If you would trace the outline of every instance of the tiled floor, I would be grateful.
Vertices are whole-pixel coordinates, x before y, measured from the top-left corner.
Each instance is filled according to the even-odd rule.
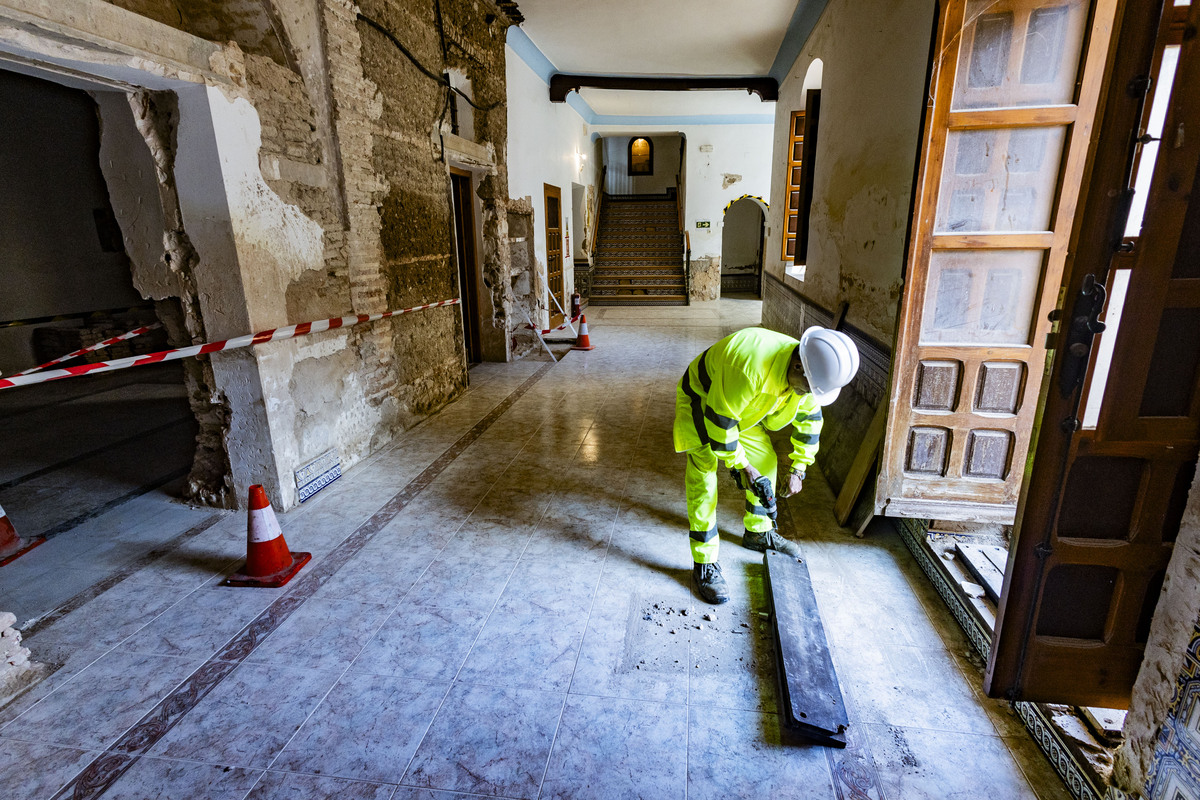
[[[121,507],[107,531],[138,530],[152,514],[171,536],[161,556],[106,571],[110,587],[47,617],[61,599],[39,587],[54,578],[53,562],[35,552],[0,571],[0,605],[23,609],[35,657],[62,663],[57,672],[0,713],[0,785],[11,798],[351,798],[435,800],[472,795],[511,798],[808,798],[845,800],[1070,797],[1009,709],[982,696],[968,645],[893,531],[878,521],[863,541],[850,537],[833,523],[829,488],[815,474],[788,508],[794,533],[804,547],[852,722],[846,751],[784,743],[780,735],[770,625],[764,618],[761,555],[740,548],[740,498],[722,483],[722,560],[735,599],[725,607],[706,607],[691,592],[680,457],[670,446],[675,382],[692,356],[727,332],[758,322],[758,303],[728,300],[689,308],[595,309],[588,315],[595,351],[570,353],[560,364],[530,362],[476,367],[468,394],[281,520],[291,548],[314,552],[313,562],[283,590],[233,589],[216,585],[244,553],[244,516],[186,509],[153,495]]]

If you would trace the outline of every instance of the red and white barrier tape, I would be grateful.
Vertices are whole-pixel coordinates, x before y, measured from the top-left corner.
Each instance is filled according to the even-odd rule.
[[[89,346],[72,352],[35,367],[15,373],[13,377],[34,373],[56,364],[64,362],[87,353],[102,349],[124,340],[128,340],[147,332],[161,327],[161,323],[154,323],[130,331],[115,337],[110,338]]]
[[[541,329],[540,332],[543,335],[570,327],[579,320],[581,315],[577,315],[556,328]],[[523,327],[529,330],[537,330],[534,326],[527,324]]]
[[[143,355],[32,374],[0,378],[0,389],[45,382],[98,372],[103,372],[179,359],[303,336],[328,330],[360,324],[426,309],[458,304],[460,299],[455,298],[434,303],[376,314],[341,317],[273,329],[235,338]]]

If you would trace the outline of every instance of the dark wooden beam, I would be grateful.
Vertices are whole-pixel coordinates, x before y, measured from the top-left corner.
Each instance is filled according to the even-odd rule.
[[[565,102],[568,93],[586,87],[605,89],[647,91],[733,90],[742,89],[759,96],[762,101],[776,101],[778,97],[778,82],[772,77],[675,77],[671,78],[657,77],[634,77],[555,74],[550,79],[549,94],[551,102]]]

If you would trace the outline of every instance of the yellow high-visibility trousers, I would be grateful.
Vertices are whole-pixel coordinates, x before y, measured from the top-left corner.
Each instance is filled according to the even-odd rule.
[[[718,561],[719,540],[717,522],[718,485],[721,474],[727,471],[707,444],[687,452],[685,483],[690,533],[690,543],[693,559],[697,563],[714,563]],[[758,424],[739,432],[739,439],[750,463],[775,486],[777,470],[777,457],[767,432]],[[761,532],[771,530],[772,524],[753,493],[746,490],[744,524],[746,530]]]

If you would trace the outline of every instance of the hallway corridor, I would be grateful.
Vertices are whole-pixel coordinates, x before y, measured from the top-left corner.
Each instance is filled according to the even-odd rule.
[[[671,448],[675,384],[690,359],[716,339],[759,320],[760,302],[730,299],[678,308],[595,308],[589,315],[594,352],[570,352],[559,364],[531,361],[476,366],[466,394],[280,520],[291,549],[312,551],[314,560],[282,590],[218,587],[244,557],[245,515],[184,507],[155,494],[114,510],[101,529],[118,538],[151,515],[178,529],[152,556],[131,562],[57,611],[25,597],[53,577],[52,542],[0,570],[0,606],[27,609],[32,619],[19,620],[35,659],[63,666],[0,713],[0,787],[12,798],[335,798],[447,800],[465,795],[512,798],[802,798],[818,800],[1066,799],[1071,797],[1007,704],[981,696],[978,664],[956,624],[889,524],[878,519],[860,541],[835,525],[830,490],[814,469],[801,496],[782,504],[781,528],[804,547],[851,720],[845,751],[780,742],[771,626],[763,617],[762,555],[740,547],[742,500],[726,478],[721,482],[721,560],[734,598],[727,606],[707,606],[693,594],[682,484],[684,458]]]

